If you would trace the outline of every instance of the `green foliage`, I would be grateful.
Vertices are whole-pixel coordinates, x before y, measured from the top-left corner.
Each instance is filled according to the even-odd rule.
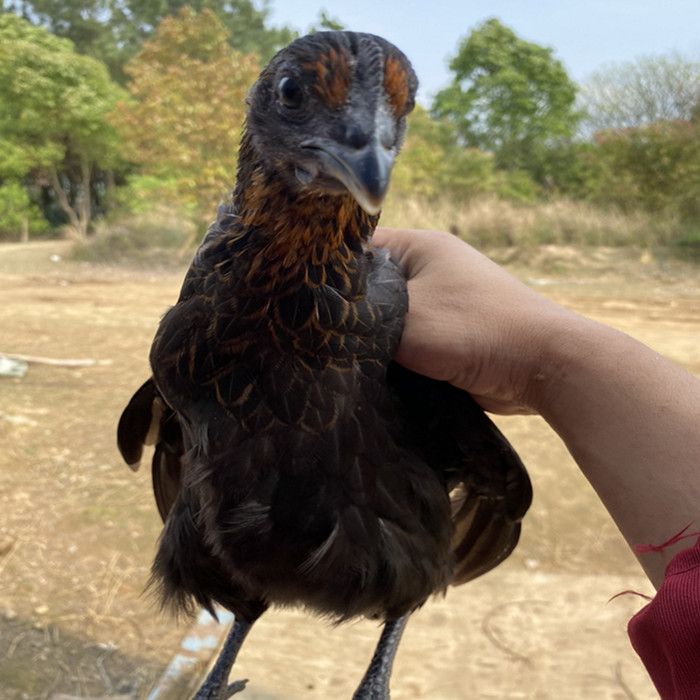
[[[91,56],[108,64],[119,51],[111,36],[110,26],[105,20],[109,18],[110,0],[51,0],[11,1],[5,4],[4,11],[14,12],[39,27],[47,29],[52,35],[69,40],[79,53]]]
[[[80,247],[92,259],[140,256],[149,246],[178,249],[193,238],[190,231],[211,220],[219,201],[233,185],[246,93],[259,72],[255,52],[265,61],[294,35],[289,29],[267,28],[268,5],[245,0],[197,0],[185,8],[185,0],[89,0],[87,4],[71,0],[13,2],[41,28],[0,7],[0,237],[17,238],[22,231],[39,236],[58,215],[84,237],[92,214],[110,209],[109,224],[99,224],[94,245]],[[437,96],[431,115],[419,106],[410,117],[406,141],[393,173],[388,217],[398,216],[404,225],[425,225],[470,230],[479,239],[508,243],[586,241],[614,242],[676,240],[675,249],[687,258],[697,255],[700,210],[700,65],[677,56],[649,58],[598,73],[586,85],[582,99],[594,123],[610,126],[587,141],[572,140],[581,116],[574,108],[576,90],[551,50],[522,40],[496,20],[489,20],[466,37],[451,65],[454,82]],[[509,211],[509,219],[493,214],[494,228],[472,218],[465,224],[463,208],[471,211]],[[97,57],[129,84],[129,94],[111,81],[104,64],[82,53]],[[318,29],[339,29],[340,22],[321,10]],[[461,213],[430,221],[420,219],[421,212],[450,212],[456,207]],[[537,200],[547,199],[547,216],[534,215]],[[563,197],[578,201],[569,208],[554,206]],[[168,222],[162,217],[162,206],[168,207]],[[125,58],[134,58],[123,72]]]
[[[174,177],[162,177],[151,175],[134,174],[128,177],[123,185],[117,189],[114,199],[115,210],[122,213],[127,212],[135,214],[142,214],[156,208],[163,202],[178,202],[178,180]],[[191,206],[189,212],[183,204],[180,208],[182,214],[191,217]]]
[[[45,29],[34,27],[14,14],[0,14],[0,153],[8,157],[0,162],[0,177],[23,177],[31,173],[35,177],[49,180],[54,193],[76,232],[85,236],[91,212],[90,191],[93,168],[112,168],[118,159],[119,142],[115,130],[105,122],[105,115],[111,110],[121,94],[120,90],[110,79],[105,67],[94,59],[75,54],[69,41],[51,36]]]
[[[496,167],[508,170],[523,170],[535,174],[545,148],[554,141],[572,137],[580,117],[574,109],[576,90],[561,63],[552,56],[552,50],[523,40],[496,19],[490,19],[476,29],[461,43],[458,54],[449,65],[455,75],[451,86],[437,94],[433,107],[433,114],[451,119],[465,144],[494,154]]]
[[[325,9],[321,9],[319,13],[318,25],[314,25],[308,29],[308,33],[331,30],[338,31],[346,29],[342,22],[338,19],[330,16]]]
[[[53,114],[47,114],[53,108],[55,112],[60,100],[60,86],[56,86],[56,76],[51,74],[53,67],[53,56],[69,55],[72,50],[70,42],[56,38],[44,30],[39,30],[15,15],[5,14],[0,16],[0,155],[0,177],[23,178],[35,167],[60,160],[64,152],[63,147],[52,139],[43,138],[45,128],[54,126]],[[40,91],[48,92],[46,106]]]
[[[662,121],[648,126],[603,132],[597,135],[598,157],[606,168],[603,183],[594,199],[598,202],[617,205],[626,211],[640,209],[661,214],[672,211],[687,220],[700,220],[700,124],[681,121]]]
[[[407,137],[392,176],[392,190],[405,194],[414,194],[431,198],[453,195],[465,200],[490,190],[494,181],[492,158],[478,149],[464,148],[459,142],[453,125],[447,120],[432,119],[426,110],[418,105],[409,117]]]
[[[126,80],[124,66],[141,49],[143,42],[151,37],[164,18],[177,15],[187,7],[197,13],[208,10],[215,14],[228,31],[228,41],[232,47],[243,53],[256,53],[264,64],[278,50],[296,37],[296,32],[287,27],[268,27],[269,6],[265,1],[260,8],[251,0],[137,0],[15,0],[6,4],[5,11],[13,11],[31,19],[57,36],[71,39],[79,53],[89,55],[105,63],[114,79],[123,84]]]
[[[610,169],[601,159],[597,145],[590,142],[572,141],[555,143],[544,151],[540,167],[540,174],[537,180],[540,185],[540,195],[550,196],[563,195],[576,199],[597,199],[602,189],[606,187]]]
[[[212,13],[227,32],[226,40],[231,47],[242,53],[254,53],[258,55],[261,62],[267,62],[276,51],[296,37],[295,32],[287,27],[277,28],[267,26],[269,11],[268,3],[264,2],[259,10],[251,0],[168,0],[167,4],[160,0],[128,1],[114,1],[111,20],[116,35],[127,39],[127,44],[131,49],[130,57],[134,55],[141,47],[144,41],[151,38],[165,18],[181,16],[188,11],[192,14]]]
[[[605,127],[592,135],[591,142],[561,145],[547,152],[547,167],[551,176],[551,190],[629,213],[643,211],[662,217],[677,217],[681,222],[692,223],[700,219],[700,125],[694,116],[700,102],[700,63],[677,54],[665,56],[647,56],[630,63],[610,66],[593,75],[581,90],[581,103],[587,112],[585,130]]]
[[[45,234],[49,228],[48,223],[35,203],[31,202],[27,190],[17,181],[8,180],[4,182],[0,188],[0,239],[18,240],[24,231],[29,235]]]
[[[500,198],[514,202],[526,203],[535,201],[539,193],[539,188],[532,178],[529,173],[523,170],[501,170],[497,174],[495,190]]]
[[[115,143],[113,131],[102,123],[104,115],[113,106],[120,92],[110,81],[104,66],[90,58],[76,55],[70,42],[53,37],[44,30],[35,28],[15,15],[5,14],[0,16],[0,135],[13,142],[17,150],[24,148],[26,155],[26,169],[54,162],[69,152],[86,153],[106,164],[114,157]]]
[[[691,261],[696,263],[700,263],[700,228],[696,228],[676,238],[673,243],[673,248],[677,257]]]
[[[124,141],[124,156],[140,167],[142,175],[160,180],[168,185],[160,193],[180,206],[190,207],[200,222],[209,221],[221,198],[231,189],[235,178],[238,145],[245,112],[244,99],[259,70],[256,57],[233,50],[227,41],[227,30],[212,12],[206,10],[199,14],[185,8],[177,17],[168,17],[161,24],[153,37],[127,67],[131,99],[120,103],[108,120],[117,127]]]

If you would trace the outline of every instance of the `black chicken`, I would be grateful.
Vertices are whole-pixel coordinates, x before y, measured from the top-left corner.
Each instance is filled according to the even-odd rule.
[[[519,540],[520,522],[531,501],[531,486],[523,465],[507,441],[466,393],[410,372],[392,362],[408,303],[404,277],[387,253],[369,246],[418,84],[407,58],[389,42],[369,34],[322,32],[299,39],[277,54],[252,88],[233,201],[221,207],[188,272],[178,302],[164,315],[149,355],[154,376],[139,389],[120,418],[118,445],[129,466],[138,468],[144,444],[154,443],[153,486],[164,527],[152,573],[165,601],[181,608],[225,606],[237,619],[216,666],[196,697],[225,699],[243,686],[226,681],[236,654],[251,624],[272,604],[297,604],[338,621],[361,615],[386,621],[377,650],[355,699],[388,699],[391,665],[406,618],[432,594],[484,574],[506,558]]]

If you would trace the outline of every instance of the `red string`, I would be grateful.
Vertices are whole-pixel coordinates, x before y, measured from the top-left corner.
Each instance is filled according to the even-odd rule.
[[[692,524],[691,522],[682,530],[667,541],[660,545],[646,544],[635,544],[633,548],[636,553],[662,552],[666,548],[684,539],[695,536],[700,536],[700,532],[686,533]],[[625,590],[611,597],[608,601],[608,603],[623,595],[636,595],[650,601],[652,598],[639,592],[632,590]]]
[[[692,523],[690,523],[682,530],[667,541],[660,545],[646,544],[635,544],[633,548],[635,552],[639,553],[658,552],[663,552],[664,549],[684,539],[695,536],[700,536],[700,532],[696,532],[684,534],[690,527]]]
[[[643,598],[649,601],[653,598],[637,591],[629,589],[618,593],[612,596],[607,602],[609,603],[619,597],[625,595],[635,595]]]

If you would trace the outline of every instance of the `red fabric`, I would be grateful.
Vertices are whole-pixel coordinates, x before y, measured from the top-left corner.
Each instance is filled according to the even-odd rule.
[[[700,700],[700,536],[694,546],[681,552],[674,557],[666,569],[665,578],[654,599],[630,620],[628,627],[629,636],[635,650],[641,658],[660,695],[663,700]]]

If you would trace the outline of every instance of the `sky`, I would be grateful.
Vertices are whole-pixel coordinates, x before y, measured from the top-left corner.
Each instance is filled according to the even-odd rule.
[[[486,19],[496,17],[521,38],[553,49],[555,58],[561,60],[574,82],[583,82],[590,74],[606,65],[633,61],[641,56],[679,51],[686,56],[700,60],[700,0],[422,0],[271,0],[269,23],[276,25],[286,24],[304,33],[318,21],[320,8],[349,29],[379,34],[397,45],[411,60],[421,82],[418,99],[425,106],[429,106],[435,93],[449,84],[451,75],[448,68],[449,59],[456,54],[461,40]]]

